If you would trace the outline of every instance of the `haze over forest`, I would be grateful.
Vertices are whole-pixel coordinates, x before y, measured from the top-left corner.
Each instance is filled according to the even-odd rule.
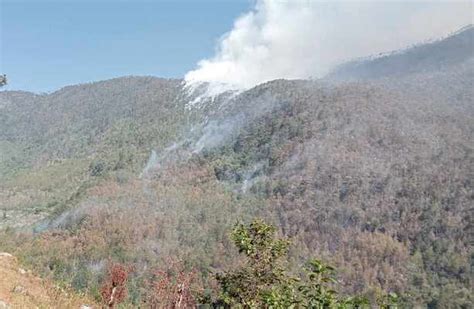
[[[69,86],[44,94],[18,90],[0,90],[0,250],[14,254],[21,264],[52,283],[72,289],[73,293],[84,293],[92,303],[110,305],[109,283],[126,291],[118,307],[185,308],[205,304],[216,307],[287,307],[318,308],[309,301],[313,292],[333,308],[344,303],[345,308],[376,306],[383,308],[472,308],[473,302],[474,115],[474,28],[462,5],[435,4],[428,10],[415,10],[399,28],[399,40],[391,43],[379,36],[394,30],[395,21],[382,22],[379,32],[356,22],[357,17],[375,17],[403,4],[363,4],[350,20],[355,4],[324,5],[257,0],[254,9],[237,19],[231,31],[219,41],[215,56],[203,60],[181,80],[147,76],[129,76]],[[304,279],[303,265],[312,258],[319,259],[308,266],[315,274],[329,264],[337,269],[329,289],[317,292],[313,281]],[[295,38],[294,33],[304,33],[305,27],[331,29],[318,43],[310,39],[317,29]],[[260,254],[283,269],[280,274],[267,269],[259,258]],[[443,26],[424,27],[426,19],[436,17]],[[3,299],[0,279],[0,300],[15,307],[19,298]],[[112,281],[118,268],[126,274],[123,282]],[[335,54],[339,42],[347,37],[347,48]],[[341,28],[333,27],[331,16],[338,16]],[[292,26],[285,31],[278,23],[283,20]],[[365,35],[373,40],[367,44],[359,44]],[[412,25],[420,25],[422,30],[409,32]],[[301,278],[301,283],[290,281],[292,275]]]

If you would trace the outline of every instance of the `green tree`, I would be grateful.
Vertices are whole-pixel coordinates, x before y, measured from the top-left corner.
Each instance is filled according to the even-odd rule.
[[[288,251],[289,241],[285,239],[279,239],[275,238],[275,227],[265,224],[262,220],[256,219],[248,226],[241,224],[237,224],[233,230],[231,237],[239,252],[244,254],[247,258],[246,264],[235,270],[218,275],[217,279],[222,289],[221,301],[228,305],[249,308],[260,307],[267,302],[277,298],[281,298],[283,292],[290,294],[284,299],[292,297],[291,292],[285,291],[287,286],[291,283],[292,279],[286,275],[284,265],[284,258]]]
[[[371,306],[365,297],[356,296],[350,297],[340,297],[334,288],[337,284],[334,268],[316,259],[310,260],[304,270],[306,276],[302,278],[291,276],[287,268],[287,255],[290,243],[287,239],[276,237],[275,227],[267,224],[260,219],[256,219],[248,225],[239,223],[234,227],[231,237],[239,252],[245,255],[246,261],[242,266],[226,273],[217,275],[217,280],[221,288],[221,294],[218,303],[237,308],[315,308],[319,309],[328,308],[363,308]],[[390,294],[378,303],[383,308],[395,308],[397,299],[395,294]]]
[[[2,87],[7,84],[7,78],[5,74],[1,75],[0,76],[0,87]]]

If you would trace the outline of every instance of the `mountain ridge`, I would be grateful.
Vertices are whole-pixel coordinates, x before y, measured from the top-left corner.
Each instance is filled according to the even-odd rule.
[[[130,306],[141,304],[141,291],[152,267],[164,264],[169,256],[183,258],[202,275],[239,263],[225,233],[235,222],[260,216],[275,224],[282,234],[295,240],[290,254],[292,266],[300,265],[305,257],[313,255],[332,261],[340,270],[345,293],[361,293],[373,299],[381,291],[393,291],[402,296],[407,307],[418,306],[445,307],[453,305],[469,307],[473,300],[469,292],[472,275],[469,252],[472,193],[473,131],[473,72],[463,61],[403,75],[371,79],[273,80],[233,96],[223,96],[195,108],[187,108],[188,95],[183,89],[182,81],[147,77],[127,77],[63,88],[51,94],[34,96],[24,93],[0,93],[0,106],[7,113],[0,113],[0,208],[4,212],[0,222],[0,246],[13,253],[43,275],[52,276],[80,290],[96,291],[106,263],[110,259],[132,264],[136,268]],[[13,95],[15,104],[5,103]]]
[[[367,59],[358,59],[347,62],[340,65],[334,69],[327,76],[328,79],[356,80],[357,79],[374,79],[383,77],[403,75],[417,72],[421,72],[420,68],[424,68],[425,72],[442,70],[443,67],[461,63],[474,56],[474,25],[468,25],[455,32],[447,37],[386,54]]]

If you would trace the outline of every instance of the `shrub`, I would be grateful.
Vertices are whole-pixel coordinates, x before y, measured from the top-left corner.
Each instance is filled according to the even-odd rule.
[[[127,290],[126,285],[130,269],[121,264],[115,263],[108,266],[108,273],[106,278],[102,285],[101,289],[101,293],[102,299],[104,305],[110,308],[114,308],[115,305],[120,303],[124,301],[127,296]]]
[[[196,299],[194,295],[199,294],[200,290],[196,288],[197,282],[197,274],[195,270],[187,271],[182,262],[174,260],[169,260],[165,269],[159,269],[154,272],[154,278],[150,284],[145,298],[147,305],[151,308],[192,308],[196,307]]]
[[[217,280],[221,288],[221,295],[217,303],[232,307],[248,308],[357,308],[366,307],[370,305],[367,298],[360,296],[343,297],[339,295],[335,288],[337,284],[334,268],[316,259],[310,260],[304,269],[305,277],[301,278],[289,275],[287,256],[290,241],[275,237],[276,230],[274,226],[268,225],[258,218],[248,225],[236,224],[231,236],[240,253],[245,254],[246,260],[242,266],[230,271],[217,275]],[[381,308],[396,308],[397,295],[391,293],[380,297],[378,304]]]

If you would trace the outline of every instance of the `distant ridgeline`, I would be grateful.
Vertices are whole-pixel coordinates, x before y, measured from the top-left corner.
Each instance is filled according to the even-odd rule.
[[[339,66],[330,73],[327,78],[332,79],[352,80],[371,79],[376,79],[388,77],[401,76],[409,74],[434,72],[444,70],[448,70],[452,66],[460,64],[474,56],[474,25],[468,25],[446,38],[422,44],[403,50],[390,53],[385,55],[364,59],[352,61]]]

